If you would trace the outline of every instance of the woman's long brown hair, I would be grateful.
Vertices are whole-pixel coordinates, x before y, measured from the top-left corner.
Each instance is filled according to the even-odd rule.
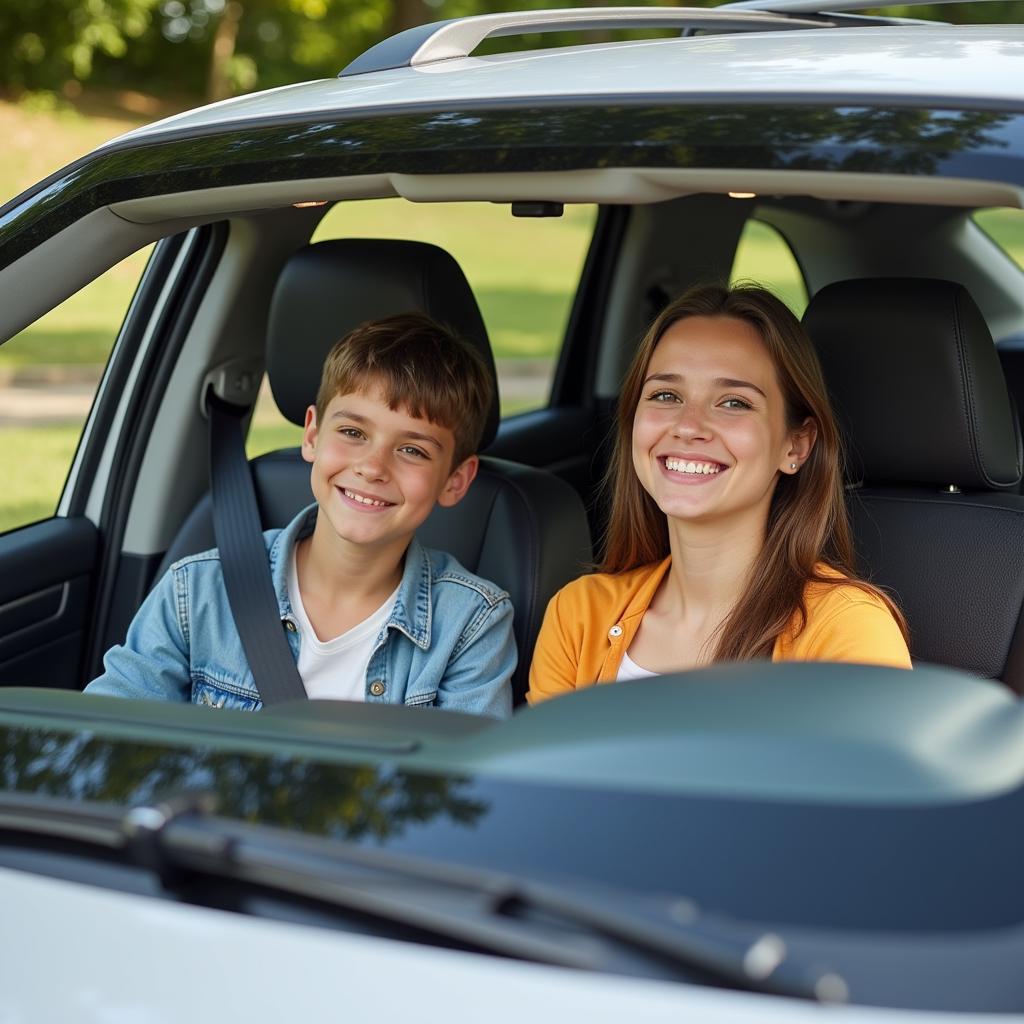
[[[657,344],[673,323],[694,316],[735,318],[755,327],[770,354],[785,401],[787,427],[794,430],[810,416],[817,426],[817,437],[807,461],[795,475],[780,474],[770,506],[765,543],[750,571],[745,592],[717,632],[713,661],[731,661],[770,657],[774,643],[797,614],[798,631],[806,623],[805,589],[808,583],[854,585],[883,599],[906,637],[908,631],[902,614],[886,594],[857,576],[842,481],[842,445],[819,361],[805,330],[789,309],[775,296],[759,286],[708,284],[693,287],[663,310],[643,337],[624,382],[617,410],[616,439],[604,487],[610,498],[610,512],[601,571],[618,573],[660,560],[670,554],[667,518],[641,484],[632,463],[632,428],[647,369]],[[820,572],[822,563],[842,575],[838,577]]]

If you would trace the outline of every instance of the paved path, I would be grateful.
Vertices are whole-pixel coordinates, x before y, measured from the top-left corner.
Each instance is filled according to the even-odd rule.
[[[81,379],[82,374],[76,374],[77,380],[56,380],[22,379],[0,383],[0,426],[18,426],[76,424],[83,423],[91,404],[95,389],[95,382]],[[546,402],[549,388],[548,363],[538,360],[498,360],[502,400],[519,407],[540,406]]]

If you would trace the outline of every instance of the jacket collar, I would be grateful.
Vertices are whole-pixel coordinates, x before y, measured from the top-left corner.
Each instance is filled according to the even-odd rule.
[[[649,575],[642,578],[640,585],[632,595],[622,617],[623,622],[631,622],[635,619],[639,620],[647,611],[659,586],[670,568],[672,559],[671,555],[650,567]]]
[[[406,552],[403,571],[395,604],[386,626],[400,631],[423,650],[429,649],[432,627],[432,568],[427,551],[414,536]],[[288,594],[288,575],[293,549],[298,542],[313,533],[319,506],[315,503],[301,511],[274,539],[269,550],[269,564],[281,619],[292,617],[293,613]]]

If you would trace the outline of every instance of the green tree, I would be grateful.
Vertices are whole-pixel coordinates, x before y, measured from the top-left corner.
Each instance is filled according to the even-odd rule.
[[[427,21],[468,16],[502,10],[558,6],[550,0],[0,0],[0,88],[17,91],[24,89],[59,89],[68,79],[157,93],[172,92],[183,100],[209,99],[321,77],[332,77],[360,52],[386,36]],[[883,7],[877,10],[888,15],[956,22],[1024,22],[1024,0]],[[562,45],[580,40],[576,34],[559,33],[487,40],[480,53]],[[602,6],[608,0],[575,0],[575,6]],[[688,5],[715,6],[710,0],[684,0]],[[620,38],[625,34],[610,31],[599,38]]]
[[[214,100],[248,90],[286,84],[312,77],[331,77],[362,50],[387,35],[391,28],[391,0],[161,0],[159,31],[166,45],[159,49],[151,47],[146,66],[138,71],[159,79],[162,71],[174,68],[173,81]]]
[[[153,12],[159,0],[5,0],[0,5],[0,37],[5,43],[0,49],[0,85],[15,92],[27,89],[56,89],[69,79],[84,81],[92,75],[97,53],[118,59],[127,52],[130,40],[143,36],[151,26]]]

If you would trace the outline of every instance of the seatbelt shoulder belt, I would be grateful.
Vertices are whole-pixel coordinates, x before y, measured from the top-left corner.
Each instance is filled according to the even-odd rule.
[[[244,652],[263,704],[268,705],[307,698],[281,619],[262,531],[251,471],[244,449],[243,422],[248,410],[219,398],[210,388],[206,394],[209,420],[210,468],[214,529],[229,604]]]

